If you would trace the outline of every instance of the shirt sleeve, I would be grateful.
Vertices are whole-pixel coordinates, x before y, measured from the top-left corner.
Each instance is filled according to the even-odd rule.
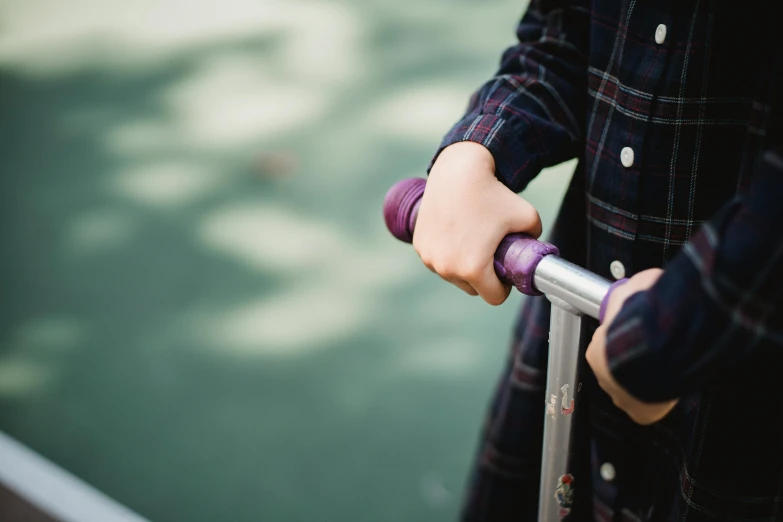
[[[518,43],[503,53],[500,66],[494,77],[479,88],[471,97],[466,113],[451,129],[440,144],[429,168],[445,147],[460,141],[472,141],[482,144],[490,150],[495,160],[497,179],[516,192],[521,191],[542,169],[576,157],[583,148],[583,135],[587,89],[587,52],[589,48],[589,9],[575,1],[532,0],[517,29]]]
[[[783,349],[783,178],[783,146],[764,153],[749,191],[729,203],[686,244],[653,287],[630,297],[608,329],[606,345],[609,368],[619,384],[639,400],[655,402],[673,399],[700,388],[710,379],[721,375],[763,346]]]

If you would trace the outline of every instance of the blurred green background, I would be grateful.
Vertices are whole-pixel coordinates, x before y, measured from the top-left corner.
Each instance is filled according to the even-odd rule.
[[[243,0],[205,1],[5,0],[0,3],[0,206],[3,222],[0,330],[0,429],[153,521],[443,521],[455,519],[485,409],[505,355],[519,296],[496,309],[467,296],[424,269],[411,247],[395,241],[384,228],[380,211],[385,190],[403,177],[422,176],[441,137],[461,114],[472,91],[493,73],[503,49],[514,41],[514,24],[526,5],[516,1]],[[573,164],[547,170],[526,193],[549,226]]]

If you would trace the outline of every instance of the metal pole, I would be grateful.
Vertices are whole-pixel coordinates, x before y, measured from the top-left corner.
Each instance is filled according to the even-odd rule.
[[[571,441],[573,413],[578,404],[578,395],[581,385],[578,374],[581,312],[562,299],[555,296],[547,295],[552,304],[551,313],[546,394],[546,409],[544,429],[539,506],[539,522],[558,521],[570,512],[573,501],[573,487],[574,477],[571,473]]]
[[[557,296],[579,311],[598,320],[601,303],[609,289],[611,283],[605,279],[557,256],[550,255],[543,257],[536,267],[534,275],[534,284],[537,290],[549,296]]]
[[[601,304],[611,284],[605,279],[557,256],[546,256],[538,263],[534,276],[535,288],[544,293],[552,304],[551,312],[546,394],[546,404],[538,517],[540,522],[556,522],[569,513],[573,502],[575,478],[572,473],[571,465],[573,412],[578,406],[581,383],[578,373],[580,354],[581,315],[585,314],[598,319]]]

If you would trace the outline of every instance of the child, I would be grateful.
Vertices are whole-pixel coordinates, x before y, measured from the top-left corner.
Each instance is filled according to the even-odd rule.
[[[431,165],[412,243],[426,265],[446,280],[493,305],[502,304],[509,292],[493,274],[492,253],[507,232],[542,233],[536,208],[516,195],[541,169],[575,157],[580,159],[549,240],[558,246],[563,257],[610,279],[630,278],[611,298],[603,327],[586,319],[587,370],[578,415],[571,520],[783,520],[783,410],[778,384],[783,367],[783,50],[777,21],[767,4],[706,1],[596,0],[592,2],[533,0],[517,28],[518,44],[504,51],[498,73],[475,93],[463,118],[448,132]],[[463,514],[465,521],[536,521],[541,454],[549,308],[546,299],[528,299],[522,311],[508,364],[499,382],[480,445]]]

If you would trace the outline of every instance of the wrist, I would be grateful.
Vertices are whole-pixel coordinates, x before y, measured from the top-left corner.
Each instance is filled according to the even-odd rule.
[[[489,177],[491,175],[494,179],[495,167],[495,161],[491,152],[484,146],[478,143],[470,141],[461,141],[448,146],[443,149],[433,165],[433,170],[440,170],[439,167],[444,166],[448,166],[448,170],[452,170],[456,169]]]

